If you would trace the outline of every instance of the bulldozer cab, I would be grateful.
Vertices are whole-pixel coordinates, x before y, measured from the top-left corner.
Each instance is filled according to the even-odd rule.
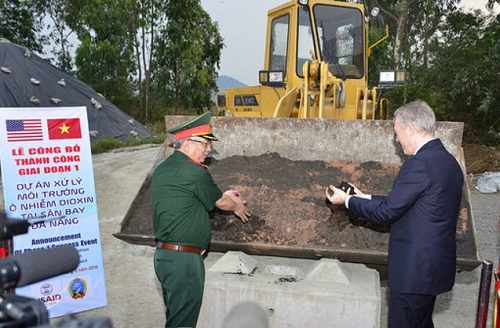
[[[293,85],[298,86],[304,77],[302,69],[305,63],[317,59],[326,63],[329,67],[330,72],[343,80],[350,79],[365,80],[365,57],[363,25],[363,13],[359,8],[348,7],[343,2],[341,6],[326,4],[318,4],[313,7],[311,13],[309,7],[298,7],[296,14],[297,23],[290,24],[293,19],[295,6],[269,13],[269,31],[267,49],[268,57],[265,62],[268,71],[283,71],[283,77]],[[293,28],[294,24],[297,28]]]
[[[239,220],[224,219],[220,225],[215,223],[211,242],[209,251],[220,252],[235,250],[255,255],[318,259],[324,257],[365,264],[374,268],[386,267],[388,234],[374,229],[339,224],[340,220],[326,219],[330,213],[313,219],[304,216],[304,207],[313,208],[312,213],[325,213],[324,187],[332,180],[351,181],[351,178],[341,179],[342,173],[353,172],[362,180],[386,187],[382,193],[389,191],[393,177],[386,175],[388,165],[401,165],[400,149],[395,146],[393,122],[386,120],[375,121],[376,88],[367,89],[367,61],[370,51],[377,43],[367,46],[367,25],[363,5],[329,0],[309,0],[307,4],[299,4],[294,0],[269,11],[265,64],[260,76],[260,86],[229,89],[217,96],[217,104],[226,111],[226,117],[212,117],[212,131],[225,142],[214,144],[213,159],[222,168],[218,176],[214,176],[220,187],[225,179],[227,188],[244,190],[246,197],[253,195],[251,200],[254,224],[239,225]],[[152,167],[124,219],[116,237],[134,244],[155,246],[151,200]],[[458,270],[472,270],[479,265],[468,186],[465,181],[457,235]],[[273,189],[268,182],[275,178],[262,167],[263,160],[279,157],[288,161],[313,163],[318,170],[301,170],[305,182],[292,186],[287,181],[297,181],[301,174],[284,175],[288,186]],[[438,122],[437,135],[466,171],[462,148],[463,123],[449,122]],[[380,88],[400,84],[404,72],[393,70],[384,73]],[[165,122],[167,131],[192,117],[166,115]],[[235,222],[235,236],[245,229],[251,230],[251,237],[234,240],[228,232],[227,224]],[[346,161],[338,171],[313,182],[337,161]],[[156,165],[173,152],[167,139]],[[307,240],[301,239],[306,229],[319,231],[317,237]],[[325,235],[345,236],[345,242],[325,242]],[[383,176],[369,173],[352,167],[379,169]],[[284,216],[294,218],[293,225],[282,225]],[[286,172],[289,167],[280,162],[273,167]],[[279,238],[271,239],[269,231],[275,231]],[[375,241],[375,245],[365,245],[367,240]],[[278,202],[278,212],[270,207]],[[283,204],[284,199],[291,200],[288,206]],[[220,163],[236,159],[242,161]],[[342,118],[338,119],[318,119],[314,118]]]
[[[287,117],[310,118],[375,119],[374,112],[376,108],[376,88],[368,89],[367,81],[368,39],[368,27],[364,5],[337,1],[311,0],[304,4],[300,4],[296,1],[292,1],[268,11],[267,38],[264,62],[264,69],[259,72],[259,86],[229,89],[217,96],[217,104],[228,116],[243,117]]]

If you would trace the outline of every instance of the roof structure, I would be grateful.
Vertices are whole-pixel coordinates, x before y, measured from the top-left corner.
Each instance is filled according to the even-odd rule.
[[[86,106],[88,121],[91,143],[101,138],[113,137],[123,141],[128,139],[153,137],[153,133],[140,123],[107,100],[89,86],[59,69],[22,46],[17,45],[5,39],[0,39],[0,107],[51,107]]]

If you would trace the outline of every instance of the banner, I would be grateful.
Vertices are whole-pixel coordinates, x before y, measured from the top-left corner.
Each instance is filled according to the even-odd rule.
[[[37,299],[44,303],[48,310],[50,318],[107,306],[107,299],[102,257],[94,179],[86,107],[67,107],[65,108],[0,108],[0,156],[5,205],[8,218],[13,219],[28,220],[30,226],[27,234],[13,236],[13,254],[22,254],[64,245],[72,245],[78,250],[80,257],[80,264],[75,271],[47,279],[15,290],[15,294]]]

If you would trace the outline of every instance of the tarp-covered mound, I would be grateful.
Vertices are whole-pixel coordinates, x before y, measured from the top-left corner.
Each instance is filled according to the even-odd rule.
[[[89,86],[54,66],[28,50],[5,39],[0,39],[0,107],[49,107],[86,106],[91,143],[101,138],[112,137],[122,140],[134,138],[146,138],[153,137],[152,133],[144,126],[107,100]]]

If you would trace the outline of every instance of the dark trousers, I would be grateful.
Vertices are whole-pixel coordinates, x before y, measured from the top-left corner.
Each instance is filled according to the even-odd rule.
[[[154,264],[155,272],[162,286],[163,297],[166,308],[166,323],[165,327],[196,327],[197,322],[201,306],[203,295],[205,275],[205,269],[202,256],[197,254],[182,252],[177,252],[160,249],[156,249],[154,256]]]
[[[389,304],[388,327],[391,328],[433,328],[434,326],[432,318],[436,297],[435,295],[407,294],[394,291],[390,291],[389,299],[388,306]]]

